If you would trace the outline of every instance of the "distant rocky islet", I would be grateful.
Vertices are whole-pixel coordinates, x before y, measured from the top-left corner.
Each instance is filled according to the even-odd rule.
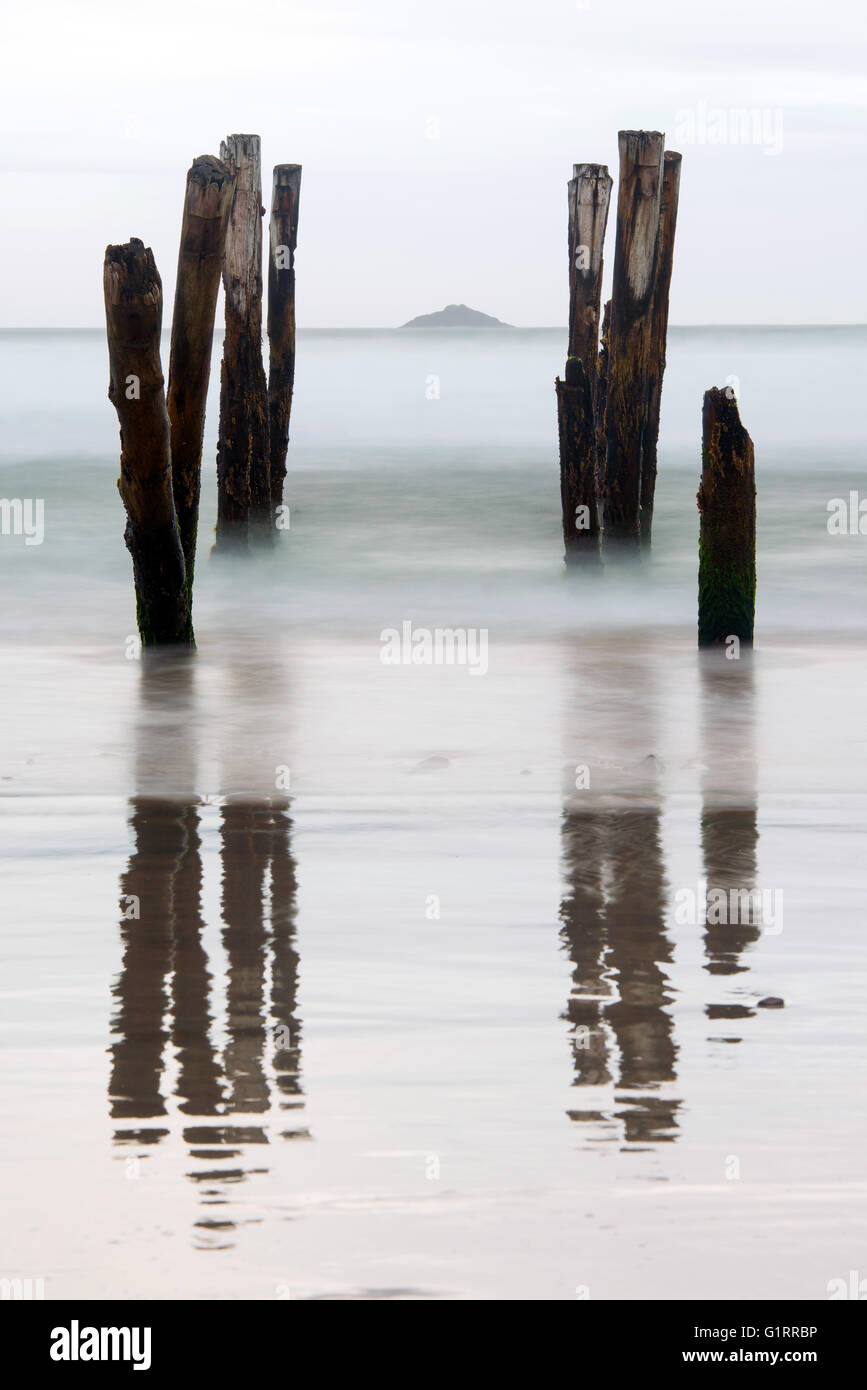
[[[418,316],[403,324],[402,328],[507,328],[511,327],[496,318],[473,309],[463,304],[449,304],[442,311]]]

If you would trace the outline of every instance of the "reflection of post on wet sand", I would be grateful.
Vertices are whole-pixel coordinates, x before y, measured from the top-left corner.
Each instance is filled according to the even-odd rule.
[[[290,802],[281,790],[290,771],[286,763],[282,690],[283,668],[268,656],[239,662],[231,669],[225,705],[232,711],[221,746],[221,789],[223,796],[221,838],[223,941],[228,961],[227,1024],[231,1042],[226,1051],[226,1073],[235,1110],[253,1112],[268,1110],[271,1102],[265,1068],[265,1056],[272,1041],[276,1089],[284,1096],[300,1096],[300,1021],[296,1015],[298,959],[295,947],[296,875],[291,850]],[[266,952],[270,953],[270,1007],[265,991]],[[266,893],[270,931],[266,928]]]
[[[226,1027],[229,1035],[224,1055],[226,1078],[230,1090],[229,1111],[264,1114],[270,1107],[269,1091],[264,1068],[267,1037],[267,1024],[264,999],[266,931],[264,919],[264,886],[270,850],[270,812],[255,803],[228,802],[223,806],[220,833],[221,842],[223,943],[227,959]]]
[[[298,959],[294,941],[296,876],[292,853],[288,798],[228,799],[221,812],[223,940],[227,956],[226,1046],[221,1060],[213,1047],[211,1002],[212,976],[203,942],[201,822],[196,784],[197,760],[193,660],[172,655],[147,662],[142,669],[136,769],[137,794],[129,803],[134,846],[121,885],[122,966],[115,985],[110,1105],[113,1118],[151,1119],[168,1113],[163,1074],[167,1044],[174,1050],[177,1068],[176,1095],[181,1113],[202,1117],[268,1111],[271,1103],[266,1058],[272,1050],[277,1092],[300,1097],[300,1031],[296,1013]],[[190,1143],[234,1143],[241,1132],[213,1124],[184,1131]],[[168,1132],[164,1127],[117,1131],[117,1141],[155,1142]],[[265,983],[269,960],[274,1043],[270,1046]],[[268,1142],[264,1129],[242,1134],[250,1142]],[[269,881],[269,911],[265,905],[265,880]]]
[[[666,904],[662,866],[658,809],[643,807],[595,810],[566,807],[562,824],[564,871],[567,885],[561,906],[561,934],[573,965],[573,987],[567,1014],[573,1029],[574,1086],[597,1086],[616,1078],[617,1086],[644,1094],[617,1098],[630,1107],[617,1113],[627,1142],[658,1141],[674,1137],[679,1101],[646,1093],[676,1080],[676,1056],[667,979],[663,966],[671,961],[671,945],[664,928]],[[599,1112],[574,1111],[574,1119],[603,1120]]]
[[[575,1085],[601,1085],[610,1081],[607,1037],[602,1022],[604,1004],[611,1000],[612,990],[607,967],[607,949],[602,880],[605,830],[602,817],[585,806],[572,809],[566,804],[562,822],[562,848],[566,889],[560,906],[561,935],[573,966],[572,987],[566,1015],[571,1026]]]
[[[173,932],[172,1019],[171,1039],[177,1053],[178,1069],[177,1092],[180,1110],[186,1114],[211,1116],[219,1113],[224,1103],[224,1089],[220,1066],[211,1041],[212,1017],[209,1006],[211,976],[202,937],[205,926],[201,908],[202,878],[200,813],[197,805],[185,804],[183,808],[183,820],[186,837],[184,850],[174,874]]]
[[[300,1096],[300,1023],[296,1012],[298,959],[295,943],[295,869],[290,847],[291,824],[288,799],[274,797],[269,801],[227,801],[222,810],[221,837],[223,942],[228,962],[227,1007],[228,1042],[225,1053],[225,1075],[230,1089],[229,1110],[247,1113],[265,1113],[272,1103],[265,1065],[272,1042],[276,1089],[283,1095]],[[265,977],[269,954],[271,967],[270,1008],[265,993]],[[266,885],[270,907],[267,925],[265,906]]]
[[[201,869],[198,812],[195,802],[195,666],[188,654],[147,653],[140,674],[135,776],[137,795],[129,801],[133,849],[121,886],[122,966],[113,988],[117,1007],[113,1022],[112,1070],[109,1084],[112,1117],[146,1118],[167,1113],[162,1086],[165,1048],[170,1036],[178,1054],[178,1092],[183,1108],[214,1114],[219,1100],[218,1069],[210,1042],[208,1000],[210,978],[201,941],[200,891]],[[117,1138],[158,1137],[164,1130],[117,1134]]]
[[[676,1137],[678,1101],[656,1093],[659,1087],[676,1080],[676,1049],[665,965],[671,961],[672,947],[665,931],[667,902],[660,833],[661,810],[653,737],[651,672],[636,665],[617,674],[609,653],[601,671],[581,671],[580,747],[591,783],[568,795],[561,824],[565,888],[560,911],[561,935],[573,966],[573,986],[567,1013],[572,1029],[575,1086],[598,1086],[611,1082],[635,1094],[617,1097],[617,1104],[627,1106],[611,1115],[598,1110],[574,1110],[570,1117],[610,1129],[620,1119],[627,1143],[658,1142]],[[623,721],[641,732],[638,747],[630,747],[621,737]],[[607,744],[621,749],[621,764],[603,770]],[[615,723],[611,725],[611,688],[619,691]],[[594,784],[593,752],[600,754]]]
[[[288,814],[289,800],[284,804],[277,803],[272,806],[272,839],[270,895],[271,939],[271,1014],[276,1023],[275,1050],[273,1062],[281,1109],[294,1109],[303,1105],[300,1076],[301,1056],[301,1025],[297,1010],[299,958],[296,946],[296,916],[297,886],[295,862],[291,852],[292,823]]]
[[[750,892],[757,887],[758,812],[756,779],[753,655],[747,647],[738,660],[727,660],[723,652],[712,649],[700,655],[703,760],[701,838],[707,894],[720,889],[730,903],[732,893]],[[745,913],[705,911],[702,903],[707,972],[714,975],[732,975],[749,969],[742,959],[744,951],[761,936],[761,923],[739,920]],[[718,1014],[748,1012],[738,1006],[711,1005],[709,1011]],[[735,915],[738,920],[714,920]]]

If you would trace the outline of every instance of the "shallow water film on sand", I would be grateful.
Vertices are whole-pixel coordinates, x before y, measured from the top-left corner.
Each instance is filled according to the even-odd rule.
[[[270,555],[213,561],[215,407],[208,416],[194,612],[199,650],[183,654],[140,651],[117,478],[117,425],[105,403],[105,347],[101,334],[2,334],[1,493],[35,504],[0,537],[2,624],[2,1108],[3,1276],[44,1281],[48,1297],[164,1299],[822,1298],[864,1264],[863,864],[867,809],[861,711],[866,673],[859,397],[867,337],[862,329],[679,329],[670,333],[652,550],[642,561],[571,574],[562,563],[553,389],[563,332],[301,333],[287,498],[292,519]],[[755,650],[696,650],[696,592],[701,392],[739,368],[742,416],[757,446],[758,580]],[[46,371],[59,388],[33,430]]]

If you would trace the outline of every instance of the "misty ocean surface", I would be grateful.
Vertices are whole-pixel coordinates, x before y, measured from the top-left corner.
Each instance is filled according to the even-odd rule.
[[[828,533],[828,502],[865,490],[863,405],[867,328],[683,328],[670,331],[651,556],[567,575],[563,562],[554,380],[565,364],[566,330],[301,330],[285,497],[292,522],[271,553],[240,562],[212,561],[220,333],[218,321],[207,425],[194,611],[198,653],[136,658],[132,564],[124,545],[117,430],[103,332],[0,332],[0,497],[44,500],[44,540],[0,534],[2,741],[0,768],[3,1277],[44,1278],[47,1298],[817,1298],[864,1262],[864,1004],[867,982],[863,897],[867,803],[867,535]],[[734,661],[696,650],[697,552],[702,393],[732,383],[755,447],[758,506],[756,648]],[[487,630],[487,668],[383,665],[381,633],[403,625]],[[760,916],[709,922],[696,909],[706,886],[763,901]]]

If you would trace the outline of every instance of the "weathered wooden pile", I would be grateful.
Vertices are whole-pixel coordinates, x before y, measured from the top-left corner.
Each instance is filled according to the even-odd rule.
[[[567,563],[600,556],[600,545],[636,548],[650,543],[656,464],[656,450],[680,175],[681,154],[664,150],[664,136],[658,132],[619,132],[620,165],[612,297],[606,307],[600,347],[600,319],[604,242],[613,182],[606,165],[576,164],[568,186],[570,302],[568,356],[563,380],[557,379],[564,537]]]
[[[295,254],[302,166],[288,163],[274,167],[268,266],[269,373],[267,380],[262,355],[262,202],[260,138],[255,135],[232,135],[221,145],[220,158],[199,156],[188,171],[180,241],[167,392],[161,367],[162,285],[152,252],[138,239],[105,250],[104,287],[110,371],[109,397],[117,410],[121,431],[121,474],[118,485],[127,515],[125,542],[132,555],[139,631],[143,645],[176,643],[193,646],[192,599],[199,510],[202,447],[217,297],[221,274],[225,291],[226,323],[221,374],[216,551],[245,551],[253,544],[270,545],[280,527],[295,366]]]
[[[702,413],[703,435],[701,481],[697,497],[700,514],[698,644],[703,647],[730,644],[733,637],[740,644],[753,644],[756,580],[756,496],[753,442],[740,420],[737,404],[731,389],[713,388],[705,393]]]
[[[606,165],[576,163],[568,187],[569,321],[568,354],[563,378],[556,379],[563,531],[566,565],[600,561],[603,551],[639,551],[650,546],[657,470],[657,450],[682,156],[664,148],[664,134],[652,131],[620,131],[619,136],[619,174],[612,295],[605,307],[600,336],[604,244],[613,182]],[[701,514],[699,602],[699,644],[713,645],[733,636],[752,642],[755,586],[755,488],[752,444],[739,419],[731,388],[705,394],[702,486],[698,494]]]
[[[125,541],[132,557],[141,643],[194,645],[192,603],[199,511],[202,446],[219,278],[225,290],[225,329],[220,388],[216,554],[270,546],[284,523],[283,493],[295,371],[295,269],[301,165],[284,163],[273,169],[268,256],[268,375],[262,356],[263,290],[261,151],[257,135],[231,135],[221,144],[220,157],[200,156],[188,171],[181,231],[167,392],[161,368],[162,286],[152,252],[138,239],[105,250],[104,287],[110,370],[109,394],[121,426],[121,474],[118,485],[127,515]],[[641,551],[651,544],[660,414],[682,155],[664,149],[663,133],[621,130],[612,294],[600,323],[605,239],[613,181],[605,165],[576,163],[568,188],[569,319],[568,354],[563,377],[556,380],[563,529],[567,565],[600,561],[603,551]],[[732,390],[707,391],[703,410],[703,465],[700,491],[699,644],[752,643],[755,599],[755,474],[752,442],[740,421]]]

